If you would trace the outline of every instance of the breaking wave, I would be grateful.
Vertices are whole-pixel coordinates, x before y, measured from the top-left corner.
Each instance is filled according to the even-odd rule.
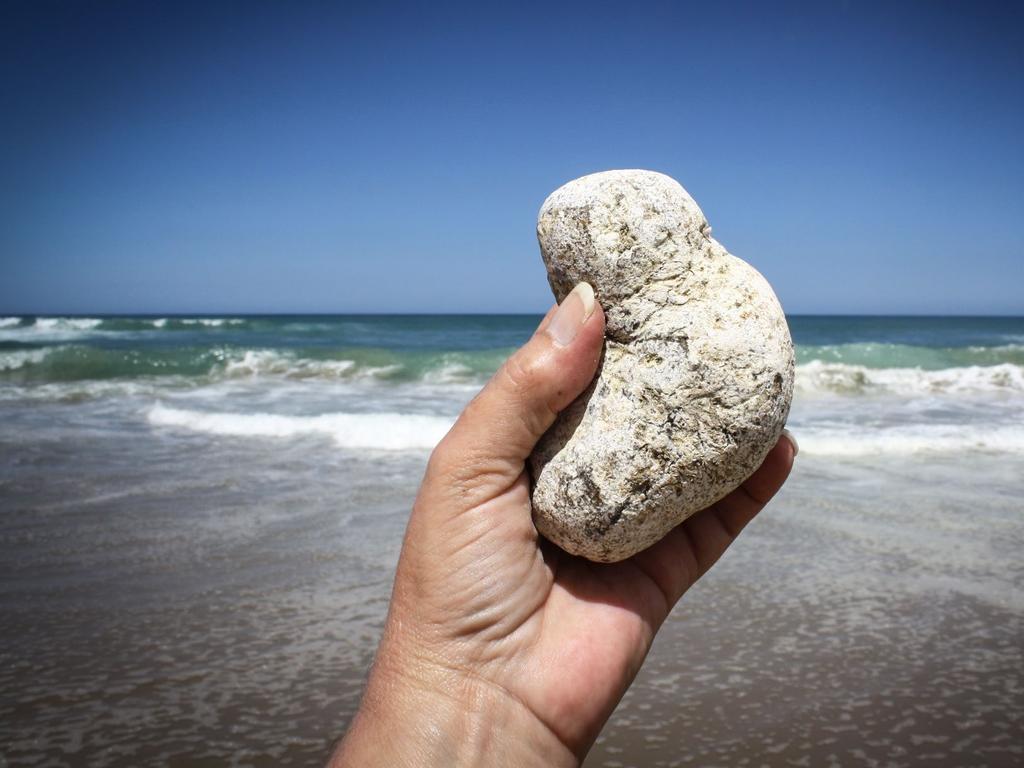
[[[225,436],[285,438],[307,435],[321,435],[330,437],[339,447],[390,450],[431,449],[441,439],[454,421],[446,417],[416,414],[384,413],[328,413],[310,416],[291,416],[263,413],[208,412],[168,407],[158,403],[147,412],[147,420],[154,426],[186,429],[192,431]]]
[[[0,348],[0,379],[22,383],[150,377],[180,376],[193,377],[198,385],[226,379],[265,378],[347,380],[375,380],[385,382],[421,382],[437,385],[482,385],[511,350],[451,352],[401,351],[368,348],[291,350],[285,349],[237,349],[221,347],[151,347],[145,349],[65,344],[59,346]],[[862,396],[880,395],[917,396],[998,393],[1024,394],[1024,365],[1008,363],[928,370],[919,368],[880,368],[815,360],[797,366],[796,387],[799,396],[833,395]]]
[[[36,348],[38,349],[17,350],[0,352],[0,372],[20,369],[27,365],[34,365],[40,363],[53,351],[58,348]]]
[[[917,368],[875,368],[816,360],[796,367],[796,387],[798,394],[811,395],[827,393],[837,395],[897,395],[910,397],[919,395],[989,393],[1024,393],[1024,366],[1007,363],[988,366],[972,366],[934,370],[924,370]]]
[[[868,429],[847,425],[844,429],[819,427],[804,425],[798,429],[801,454],[855,458],[885,455],[971,452],[982,451],[1019,453],[1024,451],[1024,427],[1017,425],[973,424],[936,424],[920,423],[906,426]]]
[[[96,318],[90,317],[9,316],[0,318],[0,331],[4,340],[72,339],[76,337],[88,338],[97,334],[112,336],[121,333],[190,331],[195,332],[206,330],[227,328],[239,330],[250,322],[246,318],[177,318],[115,317]]]
[[[260,378],[344,380],[369,380],[399,382],[422,382],[440,385],[478,385],[483,383],[500,364],[509,350],[434,353],[419,351],[403,352],[371,348],[286,350],[278,349],[237,349],[221,347],[145,347],[65,345],[32,348],[0,349],[0,382],[34,383],[184,376],[193,378],[196,385],[204,385],[215,381]]]
[[[100,317],[0,316],[0,385],[37,388],[54,383],[142,380],[197,387],[219,382],[297,380],[381,383],[415,383],[461,391],[482,386],[514,348],[530,333],[530,320],[394,317],[371,319],[355,316],[269,317],[190,316]],[[800,399],[886,397],[1004,397],[1024,394],[1024,346],[1015,334],[999,333],[965,341],[959,346],[861,341],[846,343],[800,345],[797,349],[796,391]]]

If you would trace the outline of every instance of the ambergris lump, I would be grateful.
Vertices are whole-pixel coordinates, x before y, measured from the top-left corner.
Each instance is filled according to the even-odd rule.
[[[711,235],[711,228],[697,204],[676,181],[662,174],[638,169],[593,173],[558,188],[542,205],[536,230],[549,281],[559,303],[580,280],[591,283],[607,317],[603,359],[593,383],[559,417],[530,456],[534,521],[540,533],[567,551],[602,563],[621,560],[657,542],[680,522],[732,491],[756,469],[777,441],[788,417],[794,381],[794,349],[783,311],[769,284],[753,267],[728,253]]]

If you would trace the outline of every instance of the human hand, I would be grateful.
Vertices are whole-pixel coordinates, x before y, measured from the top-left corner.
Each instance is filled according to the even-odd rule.
[[[796,454],[796,443],[783,437],[755,473],[737,490],[678,526],[656,545],[622,562],[603,565],[572,556],[539,537],[532,521],[526,458],[557,415],[585,389],[595,374],[603,341],[604,316],[589,286],[583,283],[547,315],[529,342],[512,356],[468,406],[432,455],[408,524],[383,637],[360,709],[331,764],[335,766],[579,765],[638,671],[662,622],[685,591],[712,566],[738,534],[785,482]]]

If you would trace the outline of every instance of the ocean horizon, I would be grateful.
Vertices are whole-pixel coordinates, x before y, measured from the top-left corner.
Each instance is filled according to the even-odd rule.
[[[402,312],[368,311],[304,312],[272,311],[268,312],[243,312],[199,311],[165,312],[69,312],[58,311],[16,312],[0,309],[0,318],[10,319],[55,318],[81,319],[96,318],[130,318],[149,319],[172,318],[209,318],[214,319],[266,317],[270,318],[291,317],[352,317],[365,316],[374,317],[387,316],[410,317],[421,316],[425,317],[444,316],[448,317],[473,316],[518,317],[522,316],[539,317],[544,313],[527,311],[507,312],[436,311]],[[870,312],[849,313],[843,312],[786,312],[786,317],[844,318],[949,319],[1015,319],[1024,318],[1024,314],[1012,313],[910,313]]]

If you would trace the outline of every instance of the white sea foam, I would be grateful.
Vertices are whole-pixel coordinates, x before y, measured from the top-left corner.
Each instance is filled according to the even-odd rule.
[[[291,369],[291,361],[283,356],[270,350],[247,350],[240,360],[230,360],[225,367],[225,373],[229,376],[247,376],[271,373],[283,373]]]
[[[243,319],[235,318],[189,318],[180,320],[184,325],[200,325],[208,327],[220,327],[224,325],[239,325],[245,322]]]
[[[872,429],[850,425],[794,426],[794,432],[799,439],[801,454],[843,457],[866,457],[875,456],[988,451],[995,452],[1024,453],[1024,426],[1016,424],[995,425],[918,423],[911,425]]]
[[[152,325],[156,328],[162,328],[166,326],[167,322],[167,318],[161,318],[152,321]]]
[[[125,406],[136,397],[149,401],[168,391],[187,390],[190,381],[185,377],[167,377],[158,381],[152,380],[109,379],[103,380],[84,380],[69,382],[34,383],[25,385],[0,384],[0,402],[28,401],[42,405],[49,403],[77,403],[105,401],[115,407]]]
[[[21,321],[21,317],[0,317],[0,328],[8,328],[13,326],[17,326]]]
[[[95,318],[88,318],[42,317],[36,319],[33,328],[44,332],[70,330],[75,331],[87,331],[97,328],[103,321]]]
[[[1008,337],[1017,340],[998,345],[973,345],[965,348],[970,352],[975,353],[986,353],[988,352],[1000,354],[1011,354],[1017,352],[1024,352],[1024,338],[1020,337]]]
[[[148,421],[155,426],[180,428],[212,434],[243,437],[285,438],[306,435],[323,435],[331,437],[338,446],[349,448],[395,450],[432,448],[450,428],[452,420],[444,417],[415,414],[385,413],[329,413],[313,416],[291,416],[263,413],[245,413],[207,412],[174,408],[158,403],[147,412]]]
[[[360,370],[361,376],[368,377],[380,378],[388,376],[401,370],[402,366],[399,364],[391,364],[383,366],[369,366]]]
[[[4,352],[0,352],[0,371],[6,371],[18,369],[28,365],[40,363],[50,352],[57,348],[44,348],[46,349],[23,350],[19,350]]]
[[[229,378],[243,378],[264,376],[303,379],[309,378],[367,380],[387,378],[403,369],[400,363],[378,366],[359,366],[355,361],[347,359],[317,359],[302,357],[293,352],[270,349],[247,349],[240,357],[238,352],[227,349],[217,350],[217,357],[224,361],[223,375]]]
[[[3,323],[0,327],[0,340],[29,341],[60,341],[73,339],[99,332],[98,328],[103,320],[94,318],[38,317],[31,325],[23,326],[13,323]],[[18,318],[4,318],[4,320],[18,320]]]
[[[1024,366],[1007,363],[989,366],[970,366],[931,371],[914,368],[886,368],[876,369],[863,366],[812,361],[796,367],[796,389],[798,393],[809,395],[828,393],[852,395],[891,394],[906,396],[948,394],[987,393],[1024,393]]]
[[[309,378],[313,377],[336,378],[350,374],[356,365],[353,360],[314,360],[272,350],[247,350],[240,359],[229,360],[224,367],[224,374],[231,378],[270,375],[297,378]]]
[[[439,367],[427,370],[422,377],[424,382],[435,384],[462,384],[473,380],[478,377],[470,367],[460,362],[445,360]]]

